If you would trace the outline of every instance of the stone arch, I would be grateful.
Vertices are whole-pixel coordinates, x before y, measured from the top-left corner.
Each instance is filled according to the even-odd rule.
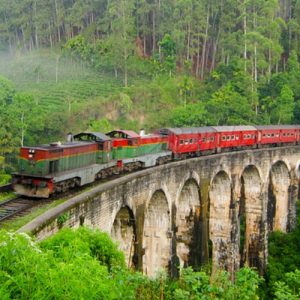
[[[239,210],[240,244],[240,265],[242,266],[247,265],[251,267],[255,267],[262,272],[263,264],[264,262],[259,260],[259,257],[263,257],[260,253],[264,250],[263,243],[263,227],[262,220],[263,202],[262,195],[262,180],[257,167],[253,165],[248,165],[243,171],[241,178],[241,194]]]
[[[136,250],[135,246],[136,242],[136,228],[135,219],[132,210],[127,206],[125,206],[120,209],[115,218],[114,221],[111,232],[111,236],[114,240],[118,242],[120,250],[124,252],[126,262],[129,268],[136,266],[136,256],[135,254]]]
[[[143,272],[150,276],[154,276],[156,272],[163,268],[169,267],[169,261],[171,254],[171,245],[170,222],[170,213],[167,199],[165,193],[161,190],[157,190],[152,196],[149,203],[145,216],[144,224],[143,247],[144,251],[143,262]]]
[[[270,170],[269,177],[268,202],[267,212],[267,216],[268,226],[270,231],[277,230],[281,231],[286,232],[287,228],[289,212],[289,203],[291,191],[290,192],[291,179],[289,169],[285,162],[279,160],[273,164]]]
[[[190,178],[185,183],[181,191],[177,202],[176,213],[176,251],[181,267],[191,266],[196,269],[199,267],[201,258],[201,231],[202,233],[201,225],[200,200],[199,185],[194,179]]]
[[[212,243],[212,257],[213,271],[217,268],[223,268],[228,270],[228,257],[231,233],[231,220],[230,215],[231,193],[231,181],[228,175],[225,171],[219,171],[213,178],[209,192],[210,209],[209,232],[209,236]]]

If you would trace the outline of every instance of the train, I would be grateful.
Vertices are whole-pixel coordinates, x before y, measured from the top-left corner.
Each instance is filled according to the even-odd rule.
[[[143,129],[139,134],[130,130],[114,130],[105,134],[98,132],[82,132],[73,136],[69,134],[67,141],[54,143],[32,147],[21,147],[20,152],[18,170],[13,175],[13,188],[17,194],[35,198],[47,198],[56,193],[64,192],[77,186],[82,186],[103,178],[124,172],[131,172],[138,169],[147,168],[177,160],[187,159],[193,157],[231,151],[300,144],[300,125],[284,125],[240,126],[216,126],[181,128],[163,128],[146,135]]]

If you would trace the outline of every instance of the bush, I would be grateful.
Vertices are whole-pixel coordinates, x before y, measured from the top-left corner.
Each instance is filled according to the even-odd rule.
[[[117,276],[108,270],[116,266],[120,266],[119,271],[125,265],[123,255],[117,250],[117,246],[112,242],[106,234],[85,228],[81,228],[76,232],[70,229],[65,229],[56,235],[40,244],[36,243],[27,235],[23,233],[19,234],[2,231],[0,233],[0,299],[122,299],[131,299],[134,291],[125,283],[124,272],[120,271]]]

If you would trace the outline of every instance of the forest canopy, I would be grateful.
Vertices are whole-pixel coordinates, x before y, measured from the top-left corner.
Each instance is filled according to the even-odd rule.
[[[300,52],[300,1],[258,0],[243,1],[237,0],[222,1],[202,0],[87,0],[28,0],[24,1],[0,0],[0,74],[0,102],[3,108],[0,113],[1,122],[6,125],[0,130],[1,156],[13,157],[19,146],[63,139],[66,133],[90,130],[106,132],[114,128],[126,128],[136,130],[143,127],[148,131],[164,126],[189,126],[247,124],[283,124],[300,123],[300,69],[298,59]]]

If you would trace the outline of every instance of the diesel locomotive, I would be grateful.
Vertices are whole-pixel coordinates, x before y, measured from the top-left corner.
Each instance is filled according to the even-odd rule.
[[[130,130],[115,130],[105,134],[97,132],[83,132],[73,136],[65,143],[54,143],[32,147],[24,147],[20,148],[19,166],[18,171],[13,174],[13,186],[16,193],[30,197],[47,198],[52,194],[66,191],[77,186],[81,186],[124,171],[128,172],[138,169],[150,167],[176,160],[228,151],[300,144],[300,125],[269,125],[267,126],[219,126],[184,128],[164,128],[146,136],[142,131],[140,135]]]

